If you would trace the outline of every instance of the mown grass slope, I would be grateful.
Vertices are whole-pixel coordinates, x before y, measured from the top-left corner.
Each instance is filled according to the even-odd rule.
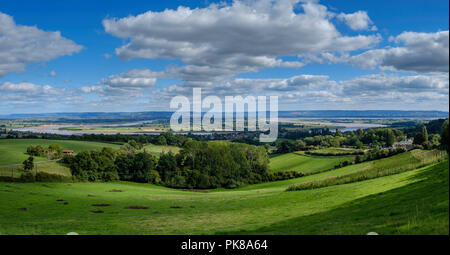
[[[394,180],[405,183],[405,185],[348,202],[327,211],[289,219],[245,233],[250,234],[332,234],[358,234],[372,232],[376,232],[383,235],[393,235],[397,234],[408,235],[449,235],[449,162],[445,161],[433,166],[429,166],[421,169],[396,175],[340,186],[333,186],[321,189],[322,192],[345,189],[347,187],[359,187],[363,184],[368,188],[374,185],[391,185],[390,181]],[[232,234],[242,232],[228,232]]]
[[[307,174],[318,172],[325,170],[332,169],[341,162],[352,159],[352,156],[326,157],[313,156],[305,155],[298,153],[288,153],[286,154],[278,155],[271,157],[269,167],[270,171],[276,172],[281,171],[292,171],[301,172]]]
[[[213,192],[195,192],[171,189],[153,185],[121,182],[117,183],[0,183],[0,234],[63,234],[73,231],[83,234],[238,234],[256,233],[281,234],[365,234],[371,230],[383,234],[448,234],[448,161],[438,164],[402,173],[359,182],[296,192],[284,192],[290,183],[344,172],[358,171],[358,167],[367,167],[371,162],[365,163],[292,180],[254,185],[235,190],[217,190]],[[125,209],[131,206],[135,208],[148,207],[148,209]],[[93,204],[108,204],[109,206],[98,207]]]

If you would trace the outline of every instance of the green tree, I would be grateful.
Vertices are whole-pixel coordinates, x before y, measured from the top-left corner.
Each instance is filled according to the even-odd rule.
[[[428,142],[429,138],[428,136],[428,132],[426,127],[425,124],[422,128],[422,132],[421,130],[424,140],[425,143]]]
[[[91,157],[91,153],[87,152],[88,151],[84,151],[79,153],[70,161],[72,161],[70,167],[73,176],[77,177],[79,180],[86,181],[97,181],[99,176],[98,175],[98,165],[96,161]]]
[[[423,126],[420,132],[417,132],[415,136],[414,137],[414,144],[423,146],[427,146],[428,144],[428,134],[426,126]]]
[[[160,135],[158,138],[157,143],[160,145],[167,145],[167,141],[165,137],[166,136]]]
[[[448,119],[446,120],[445,120],[442,126],[441,137],[440,142],[440,146],[443,150],[447,150],[448,154],[449,152],[449,119]]]
[[[387,129],[386,131],[385,138],[387,147],[388,146],[392,146],[395,142],[395,135],[393,131],[391,130],[393,129]]]
[[[53,144],[48,147],[48,154],[50,159],[58,159],[62,157],[62,149],[59,144]]]
[[[297,142],[297,149],[299,150],[303,150],[305,149],[307,145],[304,141],[300,140],[295,141]]]
[[[157,169],[163,182],[168,183],[176,173],[177,169],[177,161],[175,155],[171,152],[166,153],[162,153],[160,156],[158,163]]]
[[[28,159],[23,162],[23,166],[25,171],[31,171],[33,169],[34,165],[34,157],[30,156]]]

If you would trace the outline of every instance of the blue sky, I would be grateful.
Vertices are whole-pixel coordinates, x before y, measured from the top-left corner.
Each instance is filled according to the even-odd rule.
[[[280,110],[355,109],[448,110],[448,33],[449,1],[235,1],[105,1],[45,0],[41,1],[1,0],[0,11],[0,66],[0,113],[62,112],[87,111],[137,111],[168,110],[170,99],[176,95],[189,95],[194,87],[201,87],[206,95],[279,95]]]

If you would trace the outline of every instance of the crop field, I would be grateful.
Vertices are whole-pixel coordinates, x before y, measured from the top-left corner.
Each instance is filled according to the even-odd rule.
[[[298,153],[288,153],[286,154],[278,155],[271,157],[269,167],[270,171],[276,172],[281,171],[294,171],[301,172],[305,174],[309,174],[331,169],[333,168],[341,162],[353,159],[353,156],[325,157],[311,156]]]
[[[106,147],[116,148],[116,149],[120,148],[120,145],[112,144],[108,143],[92,142],[81,141],[65,140],[57,140],[35,139],[0,139],[0,165],[15,164],[19,164],[29,157],[29,156],[26,152],[28,146],[33,145],[33,146],[40,145],[45,148],[52,144],[59,144],[63,150],[72,150],[76,153],[81,151],[99,149]],[[43,161],[48,159],[44,158],[36,157],[34,161]]]

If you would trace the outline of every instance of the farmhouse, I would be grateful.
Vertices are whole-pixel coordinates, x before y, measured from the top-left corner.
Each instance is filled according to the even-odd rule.
[[[71,150],[63,150],[62,153],[68,155],[73,155],[73,151]]]

